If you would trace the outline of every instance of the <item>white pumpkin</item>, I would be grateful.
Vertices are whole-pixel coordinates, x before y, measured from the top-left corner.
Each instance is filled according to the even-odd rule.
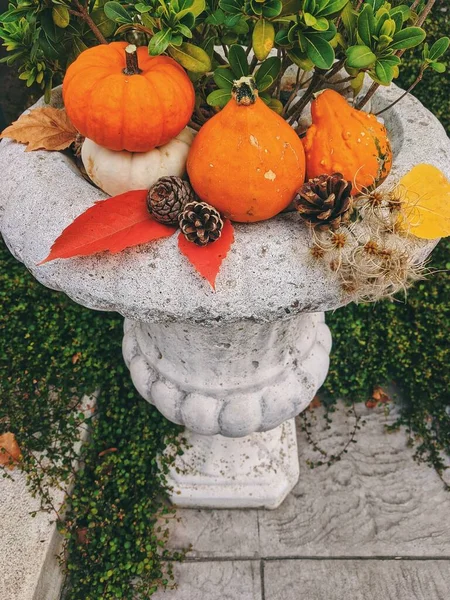
[[[144,153],[133,153],[125,151],[112,151],[98,145],[87,137],[82,145],[81,156],[84,167],[89,177],[97,186],[110,195],[114,196],[131,190],[148,189],[160,178],[166,176],[183,176],[189,149],[195,135],[189,128],[185,129],[167,144]]]

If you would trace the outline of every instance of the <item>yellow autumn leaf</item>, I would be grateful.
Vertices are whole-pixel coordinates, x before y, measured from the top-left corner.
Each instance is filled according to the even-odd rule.
[[[412,168],[399,182],[399,190],[401,194],[402,206],[402,211],[400,219],[401,226],[411,234],[423,239],[433,239],[450,236],[450,182],[437,167],[427,164],[419,164]]]

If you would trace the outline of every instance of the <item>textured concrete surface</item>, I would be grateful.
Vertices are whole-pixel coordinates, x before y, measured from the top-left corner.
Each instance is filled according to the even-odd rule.
[[[261,321],[285,318],[288,313],[321,311],[336,308],[344,303],[337,285],[320,267],[307,260],[308,234],[295,215],[282,215],[263,223],[236,226],[236,241],[218,276],[216,294],[212,291],[208,283],[198,276],[178,249],[176,236],[121,253],[115,256],[106,255],[58,261],[37,268],[37,263],[46,257],[53,242],[70,223],[97,200],[106,197],[83,179],[69,158],[60,153],[24,152],[24,146],[4,139],[0,146],[0,168],[3,178],[0,194],[0,229],[8,245],[19,260],[23,261],[38,279],[47,286],[64,291],[76,301],[91,308],[117,311],[129,318],[147,322],[179,320],[184,321],[232,321],[249,318]],[[393,171],[386,184],[393,182],[414,164],[430,161],[450,177],[450,144],[441,125],[416,99],[408,97],[386,114],[386,124],[391,134],[395,157]],[[390,89],[381,88],[372,109],[383,107],[401,92],[393,85]],[[56,91],[54,101],[57,105],[61,98]]]
[[[56,529],[54,518],[43,512],[38,512],[34,518],[29,513],[39,511],[40,501],[31,497],[26,486],[26,477],[16,469],[11,473],[12,479],[0,479],[0,533],[1,539],[0,562],[0,599],[5,600],[57,600],[63,577],[55,557],[62,550],[62,539]],[[55,492],[56,505],[60,504],[63,498],[62,494]]]
[[[265,600],[410,600],[448,600],[450,589],[450,564],[446,561],[360,561],[356,560],[348,561],[295,561],[267,562],[264,566],[265,590]]]
[[[151,598],[158,600],[261,600],[261,589],[260,566],[258,561],[235,562],[231,561],[220,561],[218,562],[206,562],[196,563],[188,562],[181,564],[175,565],[174,570],[175,579],[177,586],[175,590],[159,591]]]
[[[356,435],[357,444],[351,444],[342,460],[330,466],[310,468],[306,461],[316,461],[323,457],[307,442],[304,432],[298,427],[300,470],[299,482],[283,504],[275,511],[178,509],[177,518],[171,524],[170,546],[177,549],[189,547],[188,562],[177,571],[179,588],[169,596],[170,600],[189,600],[193,598],[241,600],[239,593],[226,596],[227,587],[218,582],[214,594],[205,592],[209,574],[221,564],[260,565],[261,593],[257,600],[444,600],[450,599],[450,497],[436,473],[427,464],[416,464],[405,431],[386,433],[385,426],[395,421],[395,414],[386,415],[383,408],[370,409],[358,404],[356,410],[362,419],[362,428]],[[307,411],[313,441],[329,453],[339,453],[348,443],[355,425],[355,415],[341,404],[328,431],[321,410]],[[192,576],[189,570],[199,564]]]

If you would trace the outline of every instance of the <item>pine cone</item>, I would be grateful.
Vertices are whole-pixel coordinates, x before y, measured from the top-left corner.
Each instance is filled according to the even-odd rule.
[[[334,230],[339,228],[339,226],[347,222],[349,217],[352,206],[352,198],[351,196],[352,186],[351,182],[347,182],[340,173],[335,173],[330,176],[326,175],[321,175],[317,178],[311,179],[303,185],[294,199],[294,204],[301,217],[312,226],[322,230],[330,229]]]
[[[184,206],[194,198],[194,193],[189,183],[176,176],[168,176],[160,178],[149,190],[147,197],[147,206],[150,213],[154,219],[161,223],[168,225],[174,225],[178,224],[178,217]]]
[[[200,246],[205,246],[210,243],[216,241],[220,236],[224,225],[219,212],[209,204],[202,202],[193,201],[186,204],[179,216],[179,221],[180,229],[188,240]]]

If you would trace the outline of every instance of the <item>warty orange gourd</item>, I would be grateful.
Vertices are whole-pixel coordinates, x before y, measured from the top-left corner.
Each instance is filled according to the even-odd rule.
[[[232,221],[253,222],[271,218],[287,207],[304,181],[305,173],[305,159],[303,146],[295,131],[260,99],[253,78],[243,77],[234,83],[232,97],[225,107],[204,125],[195,138],[188,155],[187,170],[192,186],[200,198],[213,206]]]
[[[329,175],[338,172],[353,184],[353,193],[358,193],[362,188],[376,186],[388,176],[392,163],[392,152],[386,129],[373,114],[369,114],[351,107],[343,96],[330,88],[318,93],[311,105],[312,123],[303,139],[306,156],[306,168],[307,178],[311,179],[324,174]]]

